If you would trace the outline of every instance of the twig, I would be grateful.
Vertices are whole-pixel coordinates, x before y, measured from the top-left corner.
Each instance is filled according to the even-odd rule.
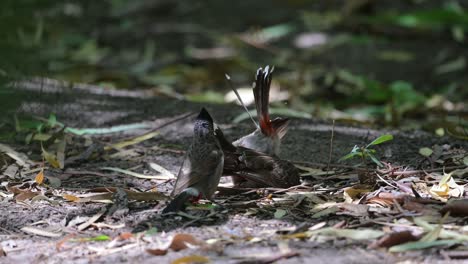
[[[377,172],[382,174],[385,175],[391,173],[394,175],[399,176],[413,174],[424,174],[428,172],[435,172],[439,171],[448,170],[462,169],[466,168],[466,165],[460,165],[456,166],[452,166],[443,168],[437,168],[425,170],[397,171],[376,170]],[[345,169],[349,169],[357,171],[362,171],[366,172],[367,170],[366,168],[350,166],[351,165],[333,164],[333,163],[329,165],[332,167]],[[323,163],[318,163],[302,161],[299,161],[287,160],[295,164],[299,164],[312,166],[319,167],[327,167],[327,164]]]
[[[311,162],[303,161],[299,161],[287,160],[295,164],[299,164],[313,166],[317,167],[326,168],[327,166],[336,168],[349,169],[355,170],[358,171],[366,171],[366,168],[352,166],[350,165],[346,165],[330,163],[331,164],[321,163]]]
[[[333,120],[332,129],[331,133],[330,144],[329,157],[327,167],[327,172],[326,176],[328,176],[328,173],[330,166],[332,156],[333,148],[334,133],[335,125],[335,120]]]
[[[227,74],[225,74],[225,77],[231,89],[235,94],[237,98],[245,110],[256,127],[257,128],[259,128],[259,126],[258,124],[254,119],[250,113],[250,112],[244,103],[237,90],[232,84],[230,76]]]
[[[382,177],[377,173],[376,172],[377,177],[381,180],[388,185],[393,187],[397,189],[398,189],[398,187],[388,182]]]
[[[466,165],[460,165],[458,166],[454,166],[439,168],[430,169],[426,170],[417,170],[405,171],[387,171],[377,170],[377,172],[382,173],[383,175],[390,174],[391,172],[392,175],[399,176],[415,174],[424,174],[428,172],[436,172],[440,171],[449,170],[461,169],[466,168]]]
[[[217,213],[218,212],[213,212],[203,217],[200,217],[192,220],[186,223],[181,227],[184,228],[185,228],[190,225],[194,223],[204,219],[209,218],[216,215]]]

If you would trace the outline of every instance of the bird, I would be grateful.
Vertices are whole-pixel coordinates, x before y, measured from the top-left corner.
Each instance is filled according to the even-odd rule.
[[[162,211],[163,214],[185,210],[187,202],[195,202],[202,198],[207,199],[211,199],[217,188],[222,174],[224,163],[224,155],[220,145],[214,133],[214,123],[212,118],[206,109],[202,108],[196,119],[194,126],[192,142],[185,156],[177,177],[171,196],[174,197],[166,207]]]
[[[300,178],[298,169],[290,162],[279,158],[273,154],[272,155],[240,146],[235,146],[226,139],[221,129],[218,126],[215,130],[215,134],[219,142],[224,153],[224,164],[223,175],[228,175],[232,176],[235,186],[245,188],[261,188],[265,187],[288,188],[300,184]]]
[[[274,67],[265,66],[264,70],[261,66],[257,71],[253,87],[253,91],[256,110],[259,123],[256,130],[249,134],[240,138],[232,143],[233,145],[247,148],[271,155],[279,155],[281,141],[287,132],[288,129],[289,119],[278,117],[272,120],[270,119],[269,110],[269,98],[270,88]]]

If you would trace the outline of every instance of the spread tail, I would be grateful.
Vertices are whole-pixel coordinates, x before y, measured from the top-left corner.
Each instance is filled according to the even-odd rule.
[[[267,136],[276,136],[280,138],[280,139],[286,134],[289,121],[289,119],[285,118],[277,118],[273,120],[270,120],[269,111],[269,100],[270,88],[274,67],[266,66],[264,69],[260,68],[257,70],[255,82],[253,90],[256,108],[257,110],[257,115],[262,133]]]
[[[253,90],[256,109],[257,111],[257,115],[262,133],[268,136],[272,135],[274,132],[271,125],[270,121],[269,110],[269,96],[270,88],[274,67],[270,68],[269,66],[266,66],[265,69],[260,68],[257,70],[255,82]]]

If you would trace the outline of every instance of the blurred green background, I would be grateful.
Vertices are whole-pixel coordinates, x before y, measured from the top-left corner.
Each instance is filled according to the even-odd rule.
[[[363,0],[333,1],[283,0],[229,1],[207,0],[182,1],[166,0],[103,0],[99,1],[15,0],[2,0],[0,4],[0,24],[2,35],[0,42],[0,106],[9,115],[22,100],[8,85],[13,80],[35,77],[43,77],[98,85],[108,89],[149,89],[158,95],[201,102],[226,103],[230,89],[223,75],[228,72],[236,88],[248,88],[253,80],[255,69],[268,64],[276,67],[272,96],[279,113],[300,116],[334,119],[355,124],[373,124],[398,127],[422,128],[432,132],[442,129],[457,137],[466,138],[468,85],[467,63],[468,1],[395,0],[391,1]]]

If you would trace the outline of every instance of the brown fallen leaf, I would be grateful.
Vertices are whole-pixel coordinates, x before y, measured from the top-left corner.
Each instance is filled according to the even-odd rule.
[[[9,191],[14,194],[15,199],[17,202],[22,201],[24,201],[32,198],[40,194],[39,192],[35,192],[30,190],[29,188],[27,189],[21,189],[15,186],[11,187],[7,187],[8,191]]]
[[[168,250],[166,249],[146,249],[146,252],[152,255],[157,256],[161,256],[166,255]]]
[[[45,160],[52,166],[55,168],[60,168],[62,166],[55,155],[48,152],[42,147],[42,155]]]
[[[369,205],[359,204],[343,203],[338,206],[338,207],[344,211],[341,212],[337,212],[337,215],[349,215],[359,217],[366,217],[369,215],[368,211],[369,209]]]
[[[141,201],[168,200],[170,197],[167,196],[162,193],[158,192],[137,192],[124,189],[124,190],[127,194],[129,199],[134,200]],[[86,190],[89,192],[97,192],[114,193],[117,191],[117,187],[100,187],[96,188]]]
[[[2,247],[0,247],[0,257],[5,257],[7,255],[5,251],[4,251]]]
[[[44,182],[44,172],[42,168],[41,170],[35,177],[35,182],[40,185],[41,184]]]
[[[189,255],[191,256],[187,256],[179,258],[171,262],[171,264],[183,264],[200,263],[207,263],[211,261],[206,257],[198,255]]]
[[[371,192],[373,188],[366,185],[355,185],[357,186],[349,187],[344,189],[343,195],[345,199],[345,202],[349,203],[353,203],[352,202],[360,199],[365,195]]]
[[[146,249],[147,252],[153,255],[159,256],[167,254],[169,248],[175,251],[179,251],[185,249],[189,247],[189,245],[193,245],[200,246],[205,244],[205,242],[198,239],[189,234],[186,234],[182,233],[180,234],[176,234],[172,239],[170,243],[167,248],[150,249]]]
[[[445,205],[441,210],[440,209],[441,214],[446,214],[444,213],[450,212],[450,215],[453,216],[463,217],[468,216],[468,199],[464,199],[460,200],[454,200]]]
[[[371,249],[382,247],[388,248],[393,246],[396,245],[402,244],[407,242],[416,241],[420,238],[412,234],[412,232],[408,231],[402,231],[400,232],[394,232],[386,235],[370,244],[368,248]]]
[[[69,201],[74,202],[79,202],[80,200],[80,198],[72,195],[66,194],[62,195],[63,198]]]
[[[184,249],[188,248],[187,244],[196,245],[200,245],[204,244],[204,242],[200,240],[196,239],[196,238],[189,234],[185,234],[181,233],[183,234],[176,234],[173,238],[171,243],[169,247],[170,248],[175,251],[183,250]]]
[[[130,232],[126,232],[122,233],[117,237],[121,240],[127,240],[133,237],[134,235]]]

